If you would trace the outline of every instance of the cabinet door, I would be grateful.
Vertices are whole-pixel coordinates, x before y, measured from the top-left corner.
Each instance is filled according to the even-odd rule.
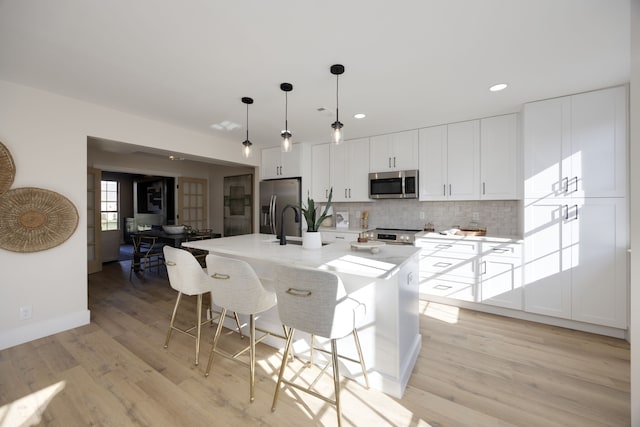
[[[419,130],[419,196],[420,200],[447,200],[447,183],[446,179],[447,173],[447,125],[424,128]]]
[[[419,138],[417,130],[412,130],[410,131],[399,132],[389,135],[390,139],[392,167],[393,170],[411,170],[419,168],[418,159],[418,154]]]
[[[571,103],[569,97],[566,97],[524,104],[524,162],[525,198],[534,198],[541,199],[549,197],[563,197],[568,186],[569,173],[565,171],[570,168],[571,155],[570,150],[565,147],[570,145],[570,111]]]
[[[567,215],[565,205],[559,200],[555,202],[538,202],[525,207],[524,229],[524,303],[525,311],[546,315],[571,319],[571,230],[564,219]]]
[[[363,139],[350,140],[338,145],[331,144],[331,169],[332,185],[334,190],[333,195],[333,199],[338,202],[348,201],[352,202],[357,201],[370,201],[368,194],[369,148],[369,138],[361,138]]]
[[[508,245],[489,243],[483,243],[482,248],[483,255],[480,260],[478,267],[478,275],[480,291],[480,299],[482,303],[514,309],[522,310],[522,258],[521,245],[513,244]]]
[[[329,191],[331,187],[331,179],[330,144],[320,144],[311,146],[311,156],[312,160],[311,165],[311,195],[314,200],[320,202],[327,202]]]
[[[571,97],[571,162],[570,189],[572,197],[626,197],[626,133],[627,127],[626,90],[623,86],[614,88],[575,95]]]
[[[370,137],[370,172],[384,172],[393,170],[392,164],[391,147],[390,135],[379,135]]]
[[[406,170],[418,168],[418,130],[412,130],[391,134],[374,136],[370,138],[370,172],[376,172]]]
[[[280,150],[281,158],[281,177],[298,177],[302,175],[302,152],[300,144],[292,144],[292,149],[290,152],[284,153]]]
[[[448,185],[447,192],[450,200],[479,200],[480,192],[479,180],[480,174],[480,161],[479,120],[472,121],[464,122],[448,125],[447,154],[447,177]]]
[[[346,141],[339,145],[330,144],[331,184],[333,188],[333,201],[340,202],[349,201],[348,194],[349,187],[348,168],[350,163],[349,154],[349,141]]]
[[[627,328],[627,291],[628,287],[627,270],[627,208],[625,198],[587,198],[584,202],[570,206],[569,214],[572,224],[572,316],[574,320],[621,328]]]
[[[490,200],[512,200],[519,198],[519,188],[522,182],[519,178],[518,155],[517,114],[510,114],[480,120],[481,133],[480,142],[481,199]]]
[[[351,140],[344,143],[348,145],[347,159],[348,163],[345,169],[345,174],[348,185],[348,191],[349,201],[356,202],[371,201],[368,194],[369,152],[369,138],[361,138],[363,139]]]
[[[282,153],[280,147],[274,147],[270,148],[262,149],[261,154],[261,178],[264,179],[278,178],[281,177],[281,155]]]

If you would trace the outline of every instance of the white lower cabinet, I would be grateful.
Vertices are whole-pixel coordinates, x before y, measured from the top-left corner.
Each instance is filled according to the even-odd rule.
[[[522,293],[523,276],[522,267],[522,244],[489,243],[483,242],[481,255],[479,259],[478,270],[478,284],[480,291],[480,303],[519,310],[523,308]]]
[[[467,301],[478,301],[478,291],[476,283],[477,259],[479,242],[458,241],[442,239],[418,239],[415,245],[421,247],[420,258],[420,293],[426,295],[435,295]]]
[[[427,297],[430,295],[515,309],[522,309],[522,247],[520,243],[473,240],[436,238],[417,240],[416,245],[422,248],[420,255],[420,292]]]
[[[525,311],[605,326],[627,328],[627,213],[626,200],[622,198],[588,198],[583,200],[569,199],[557,199],[533,203],[525,208],[525,294]]]

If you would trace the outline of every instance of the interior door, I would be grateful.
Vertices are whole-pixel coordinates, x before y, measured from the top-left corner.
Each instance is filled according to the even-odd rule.
[[[88,275],[102,270],[101,240],[100,205],[100,198],[101,170],[92,168],[88,168],[87,175],[87,245]]]
[[[178,180],[178,223],[192,227],[193,229],[202,230],[208,228],[208,212],[207,208],[208,204],[208,198],[207,179],[180,177]]]

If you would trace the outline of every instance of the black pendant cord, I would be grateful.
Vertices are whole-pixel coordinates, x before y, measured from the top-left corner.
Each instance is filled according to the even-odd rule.
[[[339,108],[338,110],[339,102],[339,91],[338,89],[339,75],[336,75],[336,122],[339,123]]]
[[[288,128],[288,94],[285,90],[285,132],[289,133]]]
[[[249,128],[248,121],[248,108],[249,104],[247,102],[246,107],[246,125],[247,123],[246,132],[246,140],[249,141],[248,134],[249,136],[248,126]]]

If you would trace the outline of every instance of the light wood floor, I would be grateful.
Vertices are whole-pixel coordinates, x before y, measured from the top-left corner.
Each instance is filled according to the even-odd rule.
[[[259,344],[255,403],[248,402],[248,368],[236,362],[217,357],[208,379],[203,376],[213,328],[205,328],[206,343],[201,350],[201,364],[197,368],[192,362],[194,343],[189,337],[174,334],[168,350],[162,348],[175,296],[164,275],[148,274],[144,281],[135,278],[133,286],[128,280],[128,263],[107,263],[103,272],[89,276],[90,325],[0,351],[0,426],[7,427],[16,414],[33,413],[36,420],[41,407],[41,426],[295,426],[336,425],[334,409],[313,397],[293,398],[290,393],[282,393],[275,413],[270,410],[281,354],[273,348]],[[621,340],[422,302],[420,319],[423,347],[404,397],[399,400],[365,388],[353,381],[343,380],[343,424],[349,426],[565,426],[626,426],[630,425],[629,344]],[[316,368],[304,369],[298,361],[291,363],[289,374],[306,377]],[[226,342],[236,346],[239,341],[235,333],[226,333]]]

